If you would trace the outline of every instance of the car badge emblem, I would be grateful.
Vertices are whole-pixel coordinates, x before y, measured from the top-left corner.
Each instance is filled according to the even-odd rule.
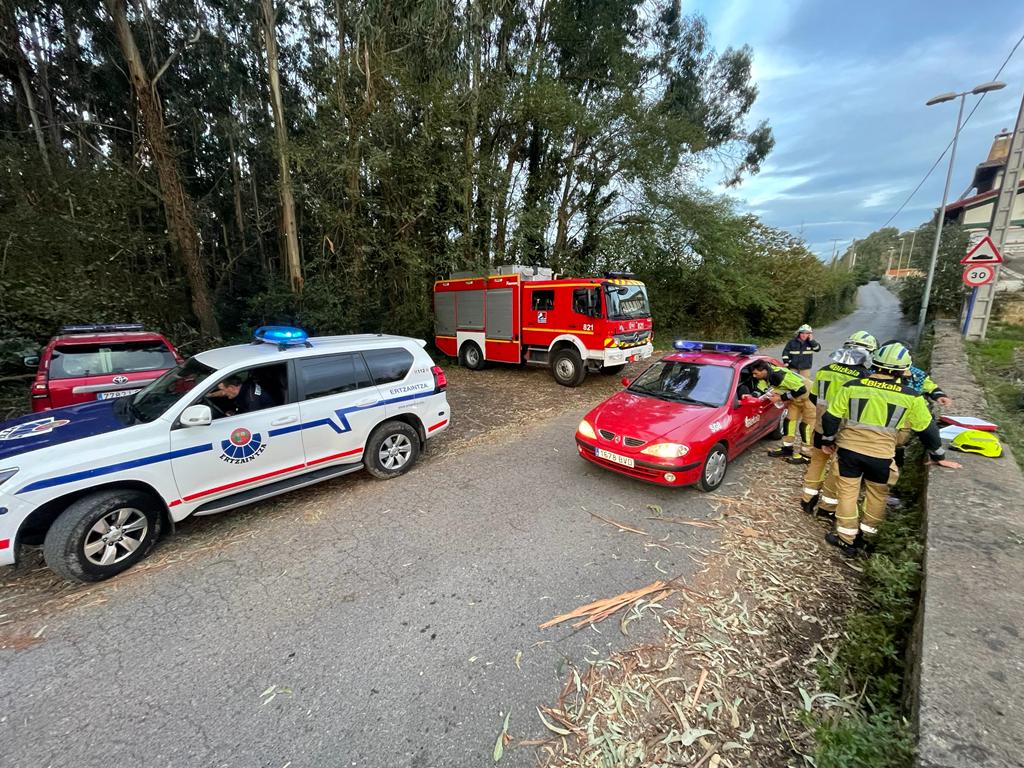
[[[112,379],[112,383],[120,385],[128,383],[129,380],[127,376],[122,375],[118,375]]]
[[[265,451],[267,444],[259,433],[253,433],[243,427],[238,427],[231,432],[228,439],[221,441],[222,454],[218,458],[230,464],[243,464],[252,461],[258,457]]]
[[[46,434],[59,427],[69,424],[71,420],[65,419],[56,419],[52,417],[36,420],[20,424],[0,430],[0,441],[23,439],[39,435]]]
[[[617,444],[620,443],[620,438],[617,434],[613,439],[613,442]]]

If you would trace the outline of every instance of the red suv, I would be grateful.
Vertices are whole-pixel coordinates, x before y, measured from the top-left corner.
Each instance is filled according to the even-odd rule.
[[[63,327],[38,356],[23,358],[28,367],[38,367],[35,381],[31,388],[31,408],[36,412],[87,402],[132,395],[183,360],[171,343],[161,334],[146,331],[140,324],[70,325]]]

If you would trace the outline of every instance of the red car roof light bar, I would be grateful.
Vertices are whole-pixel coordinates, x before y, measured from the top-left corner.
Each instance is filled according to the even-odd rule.
[[[710,351],[729,354],[748,355],[755,354],[758,350],[757,345],[737,343],[705,341],[698,341],[678,339],[673,342],[673,346],[676,350],[683,351]]]

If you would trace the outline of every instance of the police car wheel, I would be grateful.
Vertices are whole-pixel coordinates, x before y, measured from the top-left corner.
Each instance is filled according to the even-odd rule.
[[[722,483],[726,475],[728,464],[727,453],[723,444],[718,443],[710,449],[705,459],[697,485],[698,489],[704,492],[710,492],[716,490]]]
[[[617,375],[626,367],[624,363],[619,365],[609,366],[605,366],[600,369],[601,373],[608,376],[612,376]]]
[[[580,386],[586,377],[586,369],[578,352],[572,348],[565,348],[556,352],[551,359],[551,367],[553,376],[556,382],[564,386],[573,387]]]
[[[126,489],[94,492],[77,500],[60,515],[47,532],[44,542],[43,552],[46,563],[51,570],[69,581],[92,582],[109,578],[129,568],[148,554],[159,538],[163,519],[156,501],[147,493]]]
[[[420,438],[416,430],[405,422],[393,421],[387,422],[376,429],[367,442],[364,454],[364,466],[372,476],[382,479],[389,479],[404,474],[416,463],[420,452]]]
[[[460,365],[471,370],[479,370],[483,368],[485,363],[483,353],[475,342],[469,341],[464,344],[460,350]]]

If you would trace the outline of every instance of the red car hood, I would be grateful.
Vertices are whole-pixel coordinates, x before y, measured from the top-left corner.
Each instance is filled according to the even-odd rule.
[[[647,396],[638,396],[624,390],[617,393],[591,411],[586,418],[596,430],[600,429],[609,430],[619,435],[634,437],[649,442],[665,436],[684,441],[704,424],[711,421],[720,409],[710,407],[675,403]]]

